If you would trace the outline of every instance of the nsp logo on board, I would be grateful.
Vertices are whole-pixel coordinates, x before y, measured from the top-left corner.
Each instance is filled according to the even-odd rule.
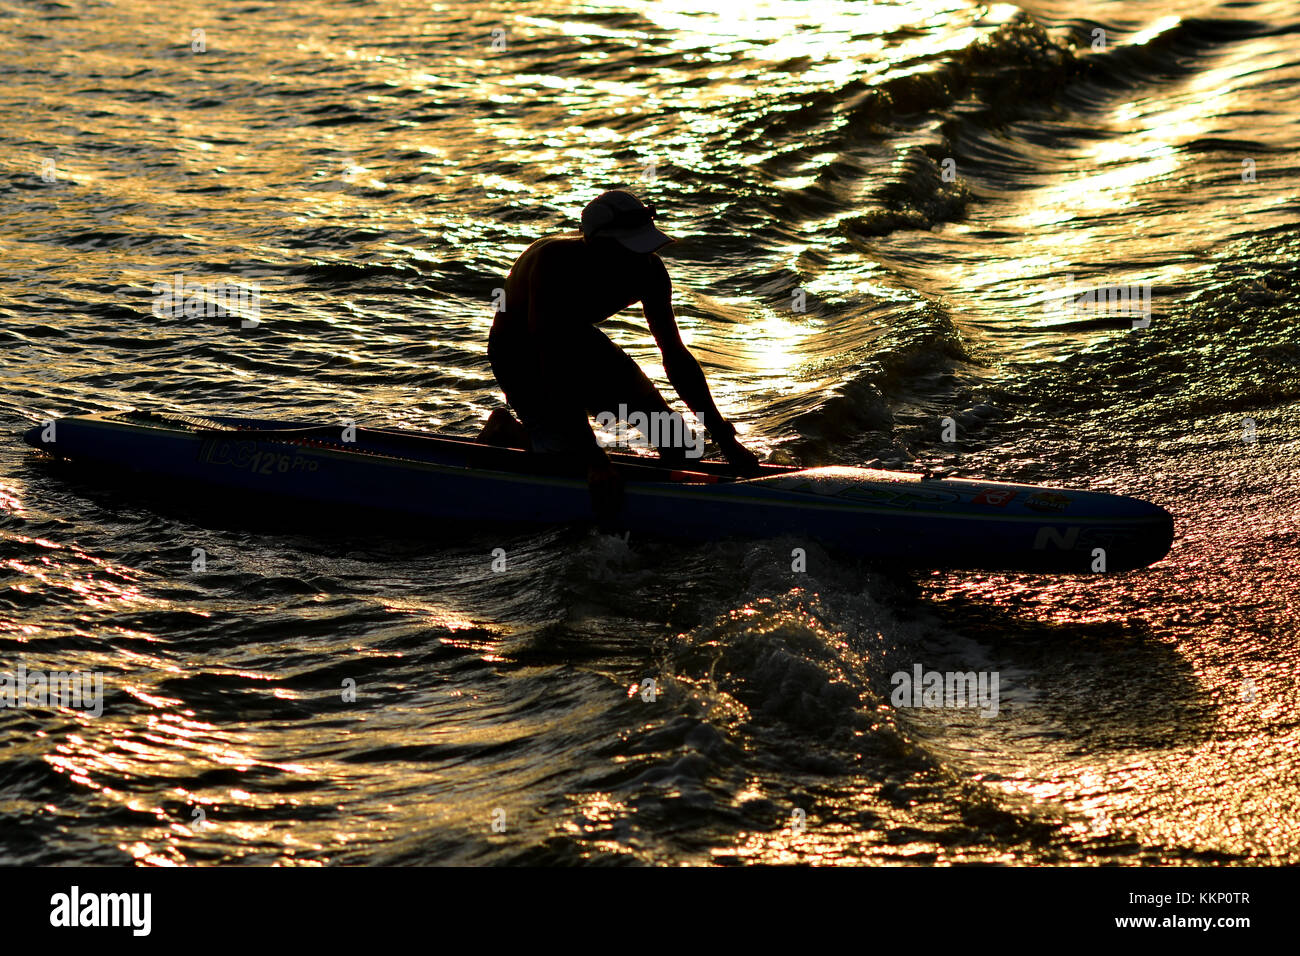
[[[81,893],[78,885],[73,885],[69,893],[56,893],[51,898],[50,924],[55,927],[131,927],[135,936],[148,936],[151,930],[151,893]]]

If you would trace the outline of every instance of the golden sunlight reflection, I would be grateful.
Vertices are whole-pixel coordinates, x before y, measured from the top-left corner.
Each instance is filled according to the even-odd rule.
[[[572,812],[562,823],[562,829],[575,837],[580,838],[589,849],[583,853],[588,858],[595,858],[598,853],[636,858],[631,848],[616,836],[619,824],[629,816],[630,809],[625,802],[616,800],[607,792],[572,793],[569,798]]]
[[[416,617],[426,626],[433,628],[442,628],[452,631],[477,629],[480,625],[471,618],[450,607],[416,600],[387,597],[381,600],[381,605],[384,609],[397,614]]]
[[[1136,46],[1144,45],[1178,26],[1182,22],[1182,18],[1172,14],[1157,19],[1148,27],[1132,35],[1127,41],[1129,45]]]
[[[801,354],[801,346],[808,333],[807,328],[788,320],[778,312],[764,311],[757,320],[748,326],[747,358],[755,370],[764,374],[765,384],[777,389],[793,384],[792,372],[807,360]]]
[[[21,496],[22,488],[16,483],[10,483],[0,482],[0,509],[17,517],[24,517],[25,513],[22,506]]]
[[[642,0],[629,5],[651,21],[681,36],[680,45],[686,49],[709,49],[718,53],[748,50],[755,41],[768,43],[764,54],[773,59],[824,58],[842,62],[839,56],[827,55],[866,32],[862,27],[864,18],[870,18],[872,34],[887,35],[944,13],[967,9],[966,5],[946,0],[912,0],[888,4],[874,3],[868,7],[844,0],[751,0],[738,9],[722,7],[708,0]],[[791,32],[791,24],[806,24],[808,29]],[[745,41],[730,46],[727,41]]]
[[[138,578],[140,574],[133,569],[83,551],[69,550],[69,561],[43,556],[38,563],[15,558],[7,559],[0,565],[19,576],[21,581],[10,586],[21,591],[52,590],[74,595],[88,609],[157,606],[159,602],[148,597],[138,585],[117,583],[123,579]],[[79,564],[91,565],[95,573],[90,573]],[[65,550],[57,545],[51,549]]]

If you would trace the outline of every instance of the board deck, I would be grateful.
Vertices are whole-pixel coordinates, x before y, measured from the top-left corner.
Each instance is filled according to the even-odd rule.
[[[760,475],[741,479],[723,462],[700,460],[686,469],[670,468],[652,458],[616,453],[611,458],[626,479],[624,503],[612,530],[696,540],[785,537],[819,544],[866,558],[915,566],[1063,572],[1116,571],[1143,567],[1163,557],[1172,542],[1173,521],[1165,509],[1138,499],[1098,492],[847,467],[805,468],[765,465]],[[337,515],[339,508],[385,512],[415,519],[551,524],[594,520],[583,466],[568,459],[402,429],[376,429],[278,420],[122,412],[60,419],[52,429],[34,428],[25,437],[29,444],[79,465],[112,469],[183,487],[217,488],[233,502],[258,498]]]

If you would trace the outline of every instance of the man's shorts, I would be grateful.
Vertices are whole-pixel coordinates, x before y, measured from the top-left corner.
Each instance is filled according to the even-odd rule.
[[[569,333],[563,345],[566,370],[542,372],[539,348],[527,330],[507,329],[499,318],[490,333],[488,352],[492,370],[509,403],[530,436],[534,451],[592,456],[599,447],[587,417],[605,412],[617,414],[622,405],[628,412],[671,413],[670,407],[636,362],[595,326],[584,326]]]

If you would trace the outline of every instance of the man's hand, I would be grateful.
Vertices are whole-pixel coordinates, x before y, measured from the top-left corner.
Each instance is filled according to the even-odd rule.
[[[622,477],[607,459],[593,464],[588,468],[588,484],[593,509],[599,525],[603,527],[612,524],[617,517],[623,503],[624,482]]]
[[[761,474],[761,466],[757,455],[739,443],[734,434],[718,440],[720,447],[728,461],[739,474],[745,477],[755,477]]]

